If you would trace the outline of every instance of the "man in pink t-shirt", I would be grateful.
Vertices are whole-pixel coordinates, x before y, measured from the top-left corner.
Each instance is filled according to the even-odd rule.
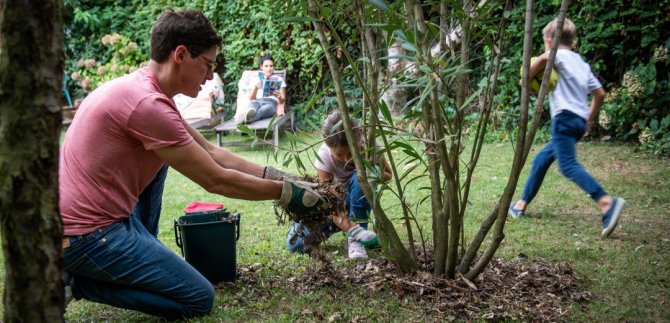
[[[249,200],[263,200],[276,199],[279,205],[298,213],[308,213],[321,206],[322,198],[312,189],[315,185],[283,179],[284,173],[271,167],[254,164],[210,143],[181,117],[171,98],[179,93],[195,97],[206,80],[211,80],[216,66],[216,52],[222,40],[201,12],[193,10],[179,11],[166,10],[153,27],[151,38],[151,59],[147,67],[103,85],[90,94],[82,103],[65,137],[60,158],[59,183],[59,206],[64,228],[63,238],[65,279],[75,298],[80,298],[169,318],[184,318],[205,315],[211,310],[214,298],[213,287],[198,271],[156,239],[162,191],[168,165],[212,193]]]

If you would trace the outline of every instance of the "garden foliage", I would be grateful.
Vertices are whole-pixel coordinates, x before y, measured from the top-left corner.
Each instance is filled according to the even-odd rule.
[[[317,43],[315,34],[308,24],[281,18],[305,16],[296,8],[298,2],[187,0],[65,0],[66,74],[78,76],[77,80],[70,80],[68,84],[75,97],[81,98],[98,84],[126,72],[126,67],[137,67],[149,57],[149,30],[165,7],[202,9],[224,38],[224,46],[218,58],[219,71],[225,82],[225,91],[229,96],[237,91],[237,82],[242,70],[256,68],[259,52],[269,52],[276,58],[275,65],[288,70],[290,104],[298,109],[298,119],[302,124],[318,122],[325,112],[335,107],[335,99],[321,48]],[[571,3],[568,15],[578,26],[576,49],[589,62],[609,93],[608,101],[603,108],[610,123],[596,130],[596,134],[640,143],[644,150],[668,155],[668,120],[663,118],[670,113],[667,102],[668,78],[667,60],[659,60],[667,50],[670,37],[670,21],[667,16],[670,6],[670,0],[652,1],[600,0],[596,1],[576,0]],[[515,125],[519,118],[520,94],[518,83],[518,71],[521,64],[524,2],[512,2],[506,26],[501,75],[494,106],[495,110],[489,122],[496,131],[487,139],[498,140],[516,135]],[[559,0],[538,0],[535,5],[536,11],[533,36],[533,53],[538,54],[542,51],[541,28],[554,17],[560,4]],[[335,25],[348,51],[354,53],[359,50],[360,35],[356,32],[354,20]],[[362,93],[353,80],[345,75],[344,84],[348,97],[353,103],[362,97]],[[636,78],[644,88],[644,97],[631,96],[626,84]],[[120,35],[122,40],[112,46],[102,42],[104,35]],[[488,73],[486,68],[471,78],[471,88]],[[121,50],[136,43],[136,50],[129,54]],[[436,12],[427,10],[426,19],[436,16]],[[543,123],[548,124],[548,114],[544,114]],[[488,64],[475,59],[472,64]],[[504,3],[500,3],[499,16]]]
[[[66,73],[78,79],[69,81],[69,87],[77,98],[82,98],[100,83],[120,75],[148,60],[151,27],[165,8],[182,9],[201,9],[224,38],[224,45],[217,58],[218,70],[224,81],[224,91],[229,95],[237,92],[237,83],[243,70],[258,69],[258,58],[261,52],[273,54],[276,69],[287,69],[289,84],[288,101],[294,105],[305,102],[320,89],[324,79],[320,47],[315,44],[313,31],[303,24],[277,21],[287,16],[291,8],[283,2],[269,3],[264,1],[166,0],[131,0],[127,1],[109,0],[86,1],[82,0],[65,0]],[[105,42],[105,37],[121,38],[118,42],[111,44]],[[126,51],[129,45],[135,47],[136,51]],[[112,70],[114,65],[125,68]]]
[[[670,10],[670,1],[593,1],[577,0],[571,2],[567,15],[577,24],[576,50],[590,63],[594,72],[609,93],[607,101],[602,110],[608,123],[595,130],[598,135],[610,135],[616,139],[640,142],[644,150],[669,155],[668,141],[670,120],[663,122],[663,117],[670,114],[668,106],[668,71],[667,54],[670,38],[670,21],[666,13]],[[496,111],[491,126],[501,130],[494,138],[506,138],[508,133],[514,136],[519,115],[520,95],[518,84],[518,71],[521,64],[523,33],[523,14],[526,7],[518,1],[515,8],[510,9],[510,22],[506,28],[506,42],[503,49],[505,53],[498,92],[496,96]],[[544,50],[540,31],[554,16],[561,1],[555,0],[537,0],[536,5],[536,20],[533,27],[533,52],[535,57]],[[630,85],[631,80],[645,88],[643,97],[630,96],[625,83]],[[544,125],[549,125],[548,109],[543,118]]]

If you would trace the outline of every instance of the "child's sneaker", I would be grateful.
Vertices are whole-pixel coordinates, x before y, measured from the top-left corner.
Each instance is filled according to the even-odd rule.
[[[348,258],[351,259],[364,259],[368,258],[367,253],[364,246],[357,241],[352,238],[348,237],[348,247],[347,245],[348,252]]]
[[[621,198],[612,197],[612,204],[606,213],[602,214],[602,219],[603,227],[602,236],[606,237],[610,235],[613,231],[617,225],[621,212],[625,204],[625,199]]]
[[[372,231],[365,229],[359,225],[352,228],[347,232],[347,236],[357,241],[365,247],[370,248],[375,248],[379,246],[379,240],[377,234]]]
[[[514,209],[514,203],[511,203],[508,209],[508,215],[512,216],[514,218],[519,218],[524,216],[524,210],[516,209]]]

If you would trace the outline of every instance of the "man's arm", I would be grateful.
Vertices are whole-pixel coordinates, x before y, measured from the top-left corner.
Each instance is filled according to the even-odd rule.
[[[588,136],[594,119],[598,116],[600,108],[604,100],[605,94],[605,90],[601,87],[591,92],[592,96],[592,100],[591,101],[589,117],[587,121],[584,137]]]
[[[243,173],[262,178],[264,167],[248,161],[236,155],[224,148],[216,146],[203,137],[201,133],[189,125],[186,126],[188,131],[194,139],[194,140],[216,163],[222,167],[239,171]]]
[[[250,200],[266,200],[277,199],[281,196],[282,182],[262,179],[258,177],[249,175],[234,169],[227,169],[216,163],[207,152],[197,142],[194,141],[186,145],[178,147],[170,146],[154,150],[158,156],[172,167],[211,193],[219,194],[229,197]],[[233,156],[231,152],[225,152]]]

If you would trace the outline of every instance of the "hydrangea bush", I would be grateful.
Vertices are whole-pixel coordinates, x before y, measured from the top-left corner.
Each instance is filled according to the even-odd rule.
[[[147,64],[147,56],[138,49],[137,43],[117,33],[103,35],[100,41],[107,48],[110,59],[106,61],[98,61],[94,58],[80,58],[77,62],[77,69],[71,72],[69,76],[76,86],[76,92],[75,97],[83,97],[105,82],[134,71]]]
[[[623,140],[636,140],[643,151],[666,156],[670,155],[670,99],[668,75],[669,49],[664,46],[658,46],[654,51],[653,57],[645,64],[641,64],[632,68],[625,73],[619,86],[612,87],[606,97],[599,119],[600,126],[607,134]]]

